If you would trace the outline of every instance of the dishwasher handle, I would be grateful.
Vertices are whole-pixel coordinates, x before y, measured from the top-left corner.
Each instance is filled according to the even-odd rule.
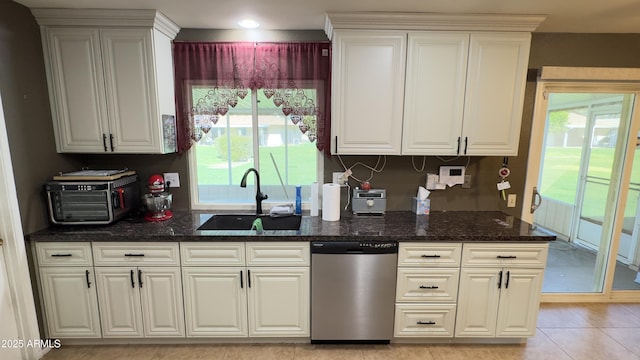
[[[398,252],[398,241],[388,241],[384,240],[380,241],[373,241],[315,241],[311,243],[311,254],[352,254],[356,255],[379,254],[394,254]]]

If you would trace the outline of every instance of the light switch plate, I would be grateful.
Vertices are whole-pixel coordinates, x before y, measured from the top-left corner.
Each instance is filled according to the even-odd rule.
[[[179,173],[164,173],[163,175],[165,183],[169,182],[169,187],[174,188],[180,187]]]
[[[516,207],[516,194],[508,194],[507,199],[507,207],[511,208]]]

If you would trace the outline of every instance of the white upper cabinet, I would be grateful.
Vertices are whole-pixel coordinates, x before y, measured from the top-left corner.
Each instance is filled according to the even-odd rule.
[[[544,18],[539,16],[485,15],[390,14],[379,13],[348,13],[344,14],[328,14],[325,30],[333,42],[332,107],[332,154],[365,155],[481,155],[508,156],[517,155],[531,33]]]
[[[175,152],[175,106],[173,76],[173,63],[171,42],[179,30],[176,25],[156,11],[148,10],[122,12],[106,10],[33,9],[33,13],[41,26],[57,152],[94,153],[164,153]]]
[[[469,40],[469,34],[456,32],[410,32],[408,36],[407,70],[404,111],[402,155],[449,155],[458,153],[458,142],[461,137]]]
[[[402,124],[406,46],[406,33],[395,31],[336,31],[333,43],[333,52],[332,115],[334,119],[332,131],[334,136],[333,153],[344,154],[382,154],[399,155],[401,150]]]
[[[517,155],[519,140],[531,36],[529,33],[472,33],[469,50],[469,57],[462,136],[464,140],[464,148],[459,154],[513,156]]]

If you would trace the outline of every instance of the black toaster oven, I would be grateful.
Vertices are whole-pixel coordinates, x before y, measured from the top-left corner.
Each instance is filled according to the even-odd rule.
[[[45,190],[48,203],[48,209],[51,222],[55,224],[76,225],[110,224],[126,215],[139,205],[139,191],[137,175],[131,175],[112,180],[87,180],[73,181],[69,180],[51,181],[45,184]]]

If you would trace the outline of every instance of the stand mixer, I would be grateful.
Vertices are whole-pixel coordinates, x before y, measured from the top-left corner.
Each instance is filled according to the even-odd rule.
[[[154,174],[149,177],[148,183],[147,188],[148,186],[149,193],[143,195],[142,200],[147,209],[147,212],[144,217],[145,221],[156,222],[170,219],[173,215],[170,210],[172,201],[172,194],[167,191],[166,190],[164,179],[160,174]]]

